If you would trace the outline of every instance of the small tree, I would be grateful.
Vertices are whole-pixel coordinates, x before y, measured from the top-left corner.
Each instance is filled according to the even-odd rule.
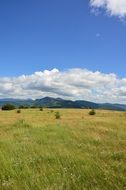
[[[27,109],[30,108],[26,105],[21,105],[17,108],[22,109]]]
[[[1,109],[4,110],[8,110],[6,111],[10,110],[14,110],[15,108],[16,107],[12,104],[6,104],[4,105],[3,105]]]
[[[43,108],[41,106],[40,111],[43,111]]]
[[[21,111],[19,108],[17,111],[18,114],[22,112]]]
[[[37,107],[36,105],[33,105],[29,108],[34,109],[38,108]]]
[[[96,113],[94,109],[92,109],[91,111],[90,109],[89,115],[95,115]]]
[[[62,118],[61,117],[59,112],[56,112],[55,114],[55,118],[58,119]]]

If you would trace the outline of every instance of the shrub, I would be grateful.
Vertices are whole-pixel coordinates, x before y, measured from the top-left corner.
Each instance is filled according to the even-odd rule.
[[[58,119],[62,118],[61,117],[59,112],[56,112],[55,114],[55,118]]]
[[[18,111],[17,109],[17,113],[21,113],[21,112],[20,108]]]
[[[41,106],[40,111],[43,111],[43,108]]]
[[[21,105],[20,104],[19,109],[27,109],[30,108],[26,105]]]
[[[38,108],[36,107],[38,106],[33,105],[29,108],[34,109]]]
[[[89,115],[95,115],[96,113],[94,109],[92,109],[89,113]]]
[[[14,110],[15,108],[16,107],[12,104],[6,104],[2,106],[2,110],[8,110],[6,111],[10,110]]]

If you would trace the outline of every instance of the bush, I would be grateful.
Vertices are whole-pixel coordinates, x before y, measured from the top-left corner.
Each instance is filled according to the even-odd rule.
[[[56,112],[55,114],[55,118],[58,119],[62,118],[61,117],[59,112]]]
[[[4,105],[3,105],[1,109],[3,110],[7,110],[7,111],[16,109],[14,105],[12,104],[6,104]]]
[[[36,107],[38,106],[33,105],[29,108],[34,109],[38,108]]]
[[[92,109],[89,113],[89,115],[95,115],[96,113],[94,109]]]
[[[40,108],[40,111],[43,111],[43,108]]]
[[[20,104],[19,109],[27,109],[30,108],[26,105],[21,105]]]
[[[21,113],[21,112],[20,108],[18,111],[17,109],[17,113]]]

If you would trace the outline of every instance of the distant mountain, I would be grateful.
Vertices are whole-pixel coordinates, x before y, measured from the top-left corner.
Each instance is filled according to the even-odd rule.
[[[35,100],[34,104],[37,106],[41,105],[39,106],[41,106],[53,108],[74,108],[75,106],[74,107],[74,102],[70,100],[65,100],[60,98],[56,98],[46,97],[44,98]]]
[[[91,108],[98,109],[99,108],[99,104],[87,101],[82,100],[78,100],[74,102],[77,106],[77,107],[82,108]]]
[[[105,104],[101,104],[99,105],[101,109],[111,110],[115,110],[124,111],[126,110],[126,105],[117,104],[103,103]]]
[[[120,104],[114,104],[114,106],[118,106],[116,107],[126,110],[126,105]]]
[[[4,104],[8,104],[9,103],[14,105],[18,107],[19,106],[21,105],[30,106],[34,104],[34,101],[30,99],[22,100],[24,99],[13,99],[10,98],[6,99],[0,99],[0,106],[1,108]]]
[[[114,110],[122,111],[126,111],[126,105],[120,104],[115,104],[105,103],[103,104],[91,102],[90,101],[78,100],[74,101],[70,100],[66,100],[59,98],[45,97],[43,98],[34,100],[28,99],[24,100],[18,99],[0,99],[0,107],[1,107],[5,104],[9,103],[15,105],[17,107],[21,106],[21,105],[30,107],[30,106],[34,107],[38,107],[43,106],[41,107],[56,108],[79,108],[86,109],[84,108],[97,109]]]

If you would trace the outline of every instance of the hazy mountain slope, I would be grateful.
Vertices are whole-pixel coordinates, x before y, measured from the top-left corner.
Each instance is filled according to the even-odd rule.
[[[71,101],[73,100],[65,100],[60,98],[44,97],[44,98],[33,100],[29,99],[25,100],[13,99],[0,99],[0,107],[2,107],[2,105],[9,103],[13,104],[17,107],[21,105],[28,106],[35,106],[39,107],[40,106],[52,108],[87,108],[102,109],[113,110],[126,111],[126,105],[120,104],[112,104],[108,103],[100,104],[92,102],[81,100]]]

